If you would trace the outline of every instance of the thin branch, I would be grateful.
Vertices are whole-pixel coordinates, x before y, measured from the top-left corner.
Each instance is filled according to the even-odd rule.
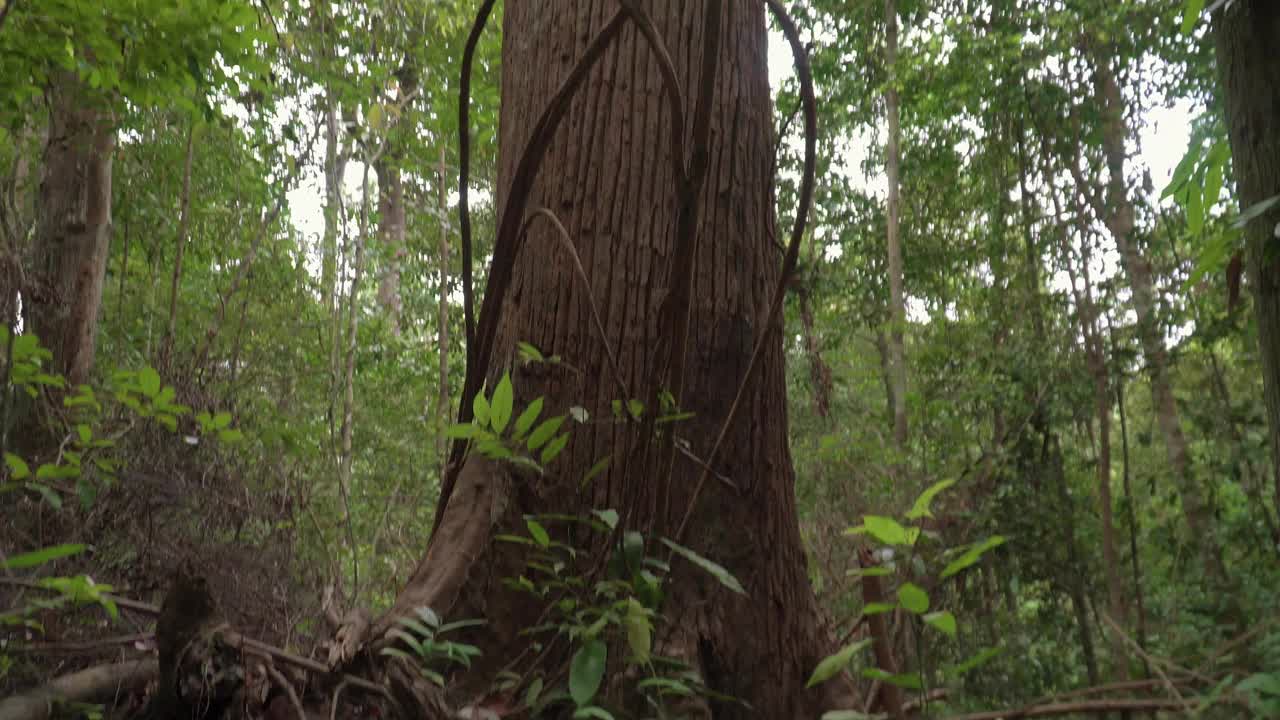
[[[1037,705],[1014,709],[983,712],[945,717],[941,720],[1014,720],[1018,718],[1042,717],[1075,714],[1094,714],[1110,712],[1154,711],[1191,712],[1197,707],[1194,703],[1165,699],[1106,699]]]
[[[628,399],[631,395],[621,374],[616,356],[611,346],[596,303],[592,294],[592,288],[575,246],[574,246],[567,230],[557,216],[547,207],[539,207],[527,218],[520,232],[520,238],[525,238],[529,227],[536,217],[545,217],[555,228],[561,245],[572,260],[579,280],[583,288],[591,315],[607,355],[611,371],[622,397]]]
[[[299,720],[307,720],[307,716],[300,700],[293,686],[282,673],[271,665],[263,663],[259,665],[264,671],[287,695],[296,713]]]

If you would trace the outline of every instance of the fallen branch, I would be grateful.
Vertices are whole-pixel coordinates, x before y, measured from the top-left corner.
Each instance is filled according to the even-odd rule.
[[[98,666],[58,678],[46,685],[9,698],[0,702],[0,720],[45,720],[51,716],[56,704],[70,702],[87,702],[110,698],[124,689],[137,687],[159,676],[158,663],[154,658],[123,663]]]
[[[1016,709],[983,712],[945,717],[943,720],[1013,720],[1017,718],[1046,717],[1078,713],[1085,714],[1119,711],[1127,712],[1138,711],[1178,711],[1189,712],[1197,709],[1197,703],[1170,699],[1108,699],[1034,705]]]

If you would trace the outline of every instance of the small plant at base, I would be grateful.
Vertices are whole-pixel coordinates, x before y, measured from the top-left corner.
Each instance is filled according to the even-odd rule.
[[[463,628],[484,625],[484,620],[463,620],[442,624],[439,617],[430,607],[417,608],[416,617],[401,618],[399,622],[403,627],[391,630],[390,634],[397,637],[413,650],[413,655],[394,647],[383,649],[383,654],[407,659],[416,663],[423,676],[440,686],[445,685],[441,666],[456,664],[469,669],[473,657],[480,656],[480,650],[473,645],[441,639],[443,635]]]

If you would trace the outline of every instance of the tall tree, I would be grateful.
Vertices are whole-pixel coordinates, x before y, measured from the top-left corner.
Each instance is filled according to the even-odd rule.
[[[1216,14],[1214,30],[1220,82],[1224,97],[1234,169],[1242,210],[1270,201],[1271,208],[1245,225],[1247,270],[1255,307],[1273,465],[1277,509],[1280,509],[1280,238],[1280,140],[1280,77],[1274,60],[1276,39],[1280,37],[1280,5],[1264,0],[1243,0],[1229,4]]]
[[[522,188],[520,169],[544,108],[604,31],[612,33],[626,20],[626,9],[608,21],[595,3],[516,1],[505,3],[498,204],[506,226],[521,221],[510,204],[530,189],[528,209],[555,212],[557,223],[538,212],[509,271],[510,286],[499,273],[503,247],[496,249],[477,341],[485,348],[485,327],[497,328],[492,353],[477,369],[494,384],[510,368],[518,408],[542,396],[549,411],[581,406],[591,418],[609,418],[615,400],[644,399],[646,423],[582,423],[543,480],[534,480],[472,453],[462,465],[427,552],[378,630],[425,604],[450,617],[487,617],[481,644],[488,659],[472,672],[496,671],[530,642],[520,633],[542,610],[500,580],[522,565],[522,546],[494,541],[501,533],[522,532],[529,514],[611,508],[648,538],[673,537],[721,563],[744,583],[746,594],[734,594],[688,563],[674,563],[663,610],[679,624],[654,647],[693,666],[711,687],[751,703],[753,717],[815,717],[848,687],[834,682],[806,691],[804,682],[826,650],[800,541],[789,457],[781,335],[765,321],[780,272],[773,244],[771,119],[763,2],[623,3],[647,14],[667,50],[659,55],[633,26],[615,34],[575,96],[530,185]],[[652,418],[663,390],[693,416],[657,443]],[[563,363],[515,365],[518,342],[531,344]],[[743,379],[748,383],[718,453],[712,451]],[[582,478],[604,457],[612,458],[608,469],[583,488]],[[690,120],[677,135],[689,158],[672,146],[676,116]],[[767,337],[758,367],[748,376],[753,346]],[[748,716],[743,707],[725,703],[716,717]],[[705,464],[723,480],[703,484]],[[603,337],[588,320],[598,310]]]
[[[888,357],[893,423],[893,436],[898,453],[905,454],[908,437],[908,420],[906,406],[907,374],[904,343],[905,307],[902,246],[900,231],[900,139],[899,94],[897,86],[898,24],[895,0],[885,0],[886,39],[885,44],[885,58],[888,77],[885,92],[888,133],[886,149],[887,199],[886,205],[888,277],[890,293]]]

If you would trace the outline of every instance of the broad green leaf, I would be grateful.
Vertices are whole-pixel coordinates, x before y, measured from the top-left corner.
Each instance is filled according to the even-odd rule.
[[[39,566],[51,561],[80,553],[87,547],[83,544],[62,544],[31,552],[14,555],[0,562],[0,568],[11,569],[21,569]]]
[[[636,684],[637,689],[644,690],[652,688],[656,688],[661,695],[674,695],[686,697],[690,697],[695,693],[694,689],[685,683],[670,678],[662,677],[649,677],[641,680]]]
[[[910,520],[918,519],[924,517],[933,517],[930,507],[932,501],[939,493],[955,484],[955,479],[949,479],[940,481],[924,491],[915,501],[910,511],[906,514],[906,518]]]
[[[537,347],[527,342],[521,341],[517,343],[518,352],[526,363],[531,362],[545,362],[544,356]]]
[[[735,577],[725,568],[685,547],[663,537],[662,542],[673,551],[712,575],[724,586],[737,593],[745,595],[746,591]]]
[[[857,653],[864,649],[871,643],[871,639],[867,638],[846,646],[835,653],[823,659],[815,669],[806,684],[806,688],[810,688],[829,680],[847,667]]]
[[[454,424],[448,427],[445,432],[446,437],[453,439],[461,439],[465,440],[474,437],[479,428],[471,422],[466,424]]]
[[[575,653],[571,661],[569,682],[570,694],[576,705],[585,706],[593,699],[600,686],[605,670],[607,658],[607,645],[601,640],[587,640]]]
[[[1274,673],[1263,673],[1259,672],[1252,675],[1241,681],[1235,688],[1240,691],[1254,691],[1275,696],[1280,696],[1280,674]]]
[[[1200,158],[1201,144],[1192,144],[1176,167],[1169,183],[1163,191],[1160,197],[1161,200],[1180,191],[1189,178]]]
[[[592,510],[592,514],[599,518],[610,530],[615,529],[619,520],[619,515],[617,511],[612,509],[608,509],[598,510]]]
[[[1205,0],[1184,0],[1182,15],[1182,21],[1180,31],[1183,36],[1189,37],[1192,33],[1203,9]]]
[[[529,685],[524,696],[524,703],[526,707],[531,707],[535,705],[543,689],[543,679],[537,676]]]
[[[846,576],[855,577],[881,577],[890,575],[893,571],[887,567],[881,566],[874,566],[865,568],[854,568],[846,571]]]
[[[893,518],[871,515],[865,515],[864,520],[864,526],[867,532],[882,543],[888,545],[910,545],[915,539],[911,533]]]
[[[835,710],[825,712],[819,720],[883,720],[884,715],[872,715],[854,710]]]
[[[540,523],[533,519],[527,517],[526,524],[531,536],[536,543],[543,548],[549,547],[550,543],[550,539],[548,533]]]
[[[1004,543],[1006,538],[995,535],[969,548],[959,557],[948,564],[941,573],[941,578],[945,579],[952,576],[976,563],[985,552]]]
[[[1186,208],[1188,231],[1193,235],[1198,235],[1202,232],[1204,224],[1204,209],[1202,192],[1201,188],[1192,186],[1188,193]]]
[[[647,613],[639,601],[632,597],[627,599],[627,610],[622,623],[625,628],[628,644],[635,662],[642,664],[649,662],[652,645],[652,625]]]
[[[1206,172],[1203,193],[1203,207],[1206,213],[1210,211],[1219,198],[1224,176],[1225,158],[1212,160]]]
[[[571,717],[575,720],[583,719],[604,720],[615,720],[613,715],[603,708],[596,706],[588,706],[577,709]]]
[[[233,416],[228,412],[217,412],[212,418],[212,424],[215,429],[221,429],[229,427]]]
[[[513,436],[516,440],[523,440],[526,435],[538,418],[544,405],[544,401],[542,397],[538,397],[527,406],[517,419],[515,424]]]
[[[87,444],[92,440],[92,430],[87,424],[78,424],[76,427],[77,435],[81,444]]]
[[[526,444],[527,448],[531,451],[537,451],[550,440],[559,429],[565,420],[565,416],[556,416],[541,423],[530,435]]]
[[[490,418],[490,407],[488,402],[484,396],[483,391],[477,393],[473,401],[473,416],[476,422],[482,427],[488,426]]]
[[[10,471],[12,480],[21,480],[30,476],[30,470],[28,464],[20,457],[12,453],[6,452],[4,455],[5,461]]]
[[[953,614],[947,611],[939,611],[924,615],[923,619],[929,625],[951,637],[955,638],[957,630],[957,623]]]
[[[148,366],[141,369],[138,373],[138,377],[139,387],[142,393],[148,397],[153,398],[158,394],[161,388],[161,379],[156,370]]]
[[[490,424],[494,431],[500,435],[505,429],[512,415],[513,409],[513,387],[508,373],[504,374],[494,391],[491,402],[490,413]]]
[[[1240,240],[1238,232],[1231,230],[1214,233],[1205,243],[1200,252],[1195,265],[1182,286],[1183,292],[1189,292],[1205,275],[1215,274],[1224,268]]]
[[[897,593],[899,601],[904,608],[913,613],[919,615],[925,613],[928,609],[930,603],[930,599],[927,593],[921,588],[913,583],[907,582],[897,589]]]

